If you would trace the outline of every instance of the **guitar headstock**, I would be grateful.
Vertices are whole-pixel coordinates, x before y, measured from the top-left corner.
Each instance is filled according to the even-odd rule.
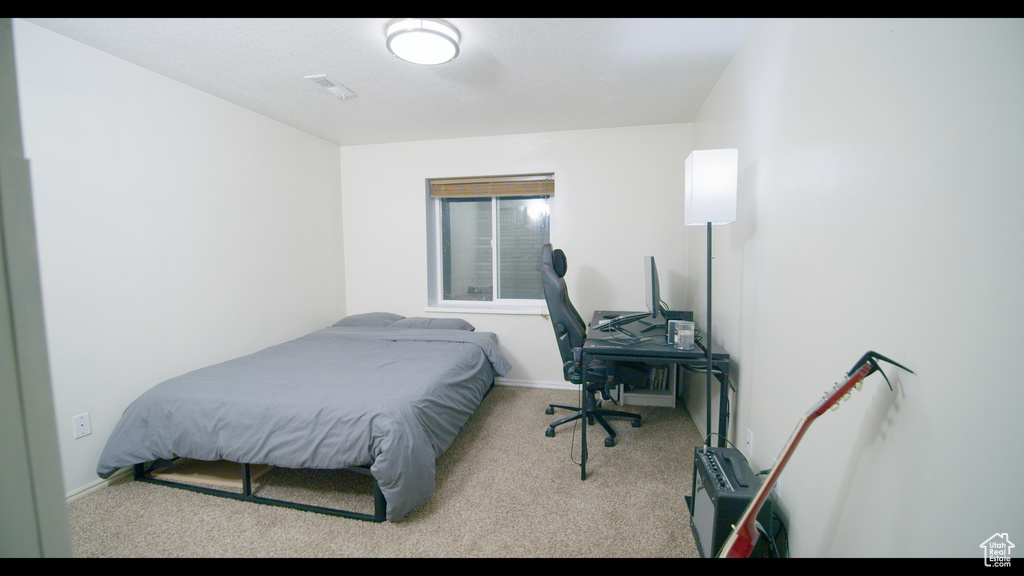
[[[891,391],[893,386],[878,364],[878,359],[887,362],[912,373],[913,371],[902,365],[873,351],[869,351],[860,358],[841,383],[836,383],[830,391],[826,392],[823,399],[810,413],[818,416],[827,409],[834,411],[838,409],[840,400],[847,401],[851,396],[851,390],[861,390],[863,379],[876,371],[881,372]]]
[[[828,408],[829,410],[834,411],[838,410],[840,406],[840,401],[847,401],[852,397],[852,392],[848,389],[842,396],[837,398],[831,402],[831,404]],[[860,391],[863,386],[863,380],[861,379],[856,382],[853,386],[853,390]],[[833,389],[835,391],[839,390],[840,384],[836,383]],[[826,399],[831,395],[826,393]]]

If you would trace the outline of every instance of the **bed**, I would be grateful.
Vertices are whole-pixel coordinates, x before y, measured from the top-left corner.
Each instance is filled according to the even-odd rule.
[[[97,465],[98,476],[106,479],[124,467],[134,467],[136,479],[143,479],[149,469],[177,458],[240,463],[246,472],[243,499],[260,500],[249,493],[248,465],[268,465],[290,468],[347,469],[373,476],[376,506],[372,520],[398,521],[426,500],[435,488],[435,460],[444,453],[493,385],[495,376],[506,376],[511,366],[498,347],[496,334],[476,331],[467,321],[453,318],[406,318],[396,314],[377,312],[348,316],[332,326],[239,358],[202,368],[157,384],[127,407],[106,444]],[[362,515],[339,513],[366,520]],[[220,495],[219,491],[199,490]]]

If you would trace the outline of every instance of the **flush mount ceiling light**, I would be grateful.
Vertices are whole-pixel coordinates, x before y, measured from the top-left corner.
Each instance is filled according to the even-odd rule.
[[[408,62],[431,65],[444,63],[452,60],[458,55],[460,36],[455,28],[443,20],[426,18],[403,18],[394,20],[386,26],[387,47],[395,56]]]

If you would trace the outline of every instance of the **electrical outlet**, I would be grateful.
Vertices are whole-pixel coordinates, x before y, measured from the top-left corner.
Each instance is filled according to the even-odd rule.
[[[74,431],[74,437],[77,439],[91,434],[91,425],[89,413],[87,412],[73,417]]]
[[[748,458],[752,458],[753,437],[753,433],[751,429],[747,429],[746,434],[746,440],[745,451]]]

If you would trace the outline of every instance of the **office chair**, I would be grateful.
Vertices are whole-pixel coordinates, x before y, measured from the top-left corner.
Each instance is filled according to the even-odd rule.
[[[605,419],[610,417],[631,419],[633,428],[641,426],[641,418],[639,414],[600,408],[596,395],[600,391],[603,400],[612,400],[610,389],[613,378],[609,378],[606,362],[593,360],[582,366],[582,348],[586,338],[586,325],[568,298],[567,286],[563,278],[567,268],[565,255],[561,249],[552,251],[551,244],[545,244],[542,249],[541,265],[543,289],[563,364],[564,380],[577,384],[582,384],[586,372],[586,384],[581,391],[581,406],[571,406],[552,404],[546,409],[546,414],[554,414],[554,408],[570,410],[573,414],[551,423],[544,435],[553,437],[557,426],[586,417],[585,424],[599,423],[608,433],[604,446],[614,446],[616,433]]]

